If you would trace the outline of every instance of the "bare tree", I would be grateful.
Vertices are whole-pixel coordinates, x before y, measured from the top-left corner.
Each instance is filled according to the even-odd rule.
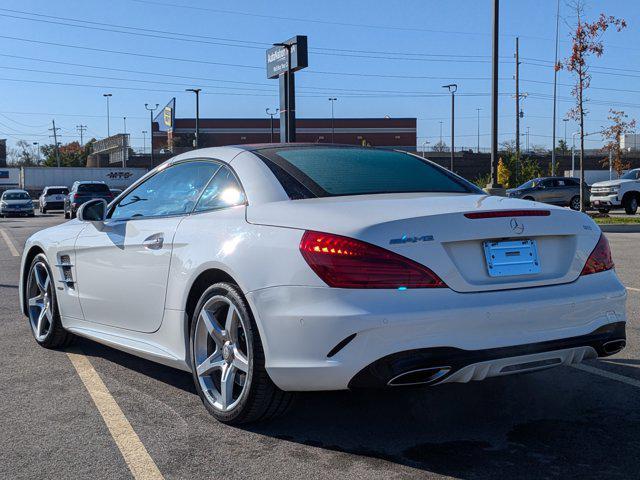
[[[603,127],[602,132],[603,138],[609,141],[604,145],[603,150],[609,152],[609,157],[603,159],[602,164],[609,166],[620,176],[624,170],[629,169],[631,165],[623,160],[623,152],[621,146],[621,138],[625,135],[635,130],[636,124],[636,119],[627,120],[629,116],[622,111],[610,109],[608,118],[611,122],[610,127]]]
[[[36,166],[40,163],[39,159],[38,150],[30,143],[24,140],[18,140],[16,143],[14,148],[10,148],[7,153],[7,163],[12,166]]]
[[[585,108],[585,102],[589,100],[585,98],[585,90],[589,88],[591,80],[591,76],[589,72],[589,60],[591,56],[601,57],[605,49],[601,38],[609,27],[614,27],[618,32],[627,27],[626,20],[601,13],[597,20],[589,22],[584,19],[584,0],[574,0],[569,5],[575,14],[576,23],[571,26],[572,31],[570,36],[572,43],[571,55],[566,59],[557,63],[556,70],[565,69],[575,75],[575,83],[571,93],[576,99],[576,104],[567,114],[578,122],[580,127],[580,172],[581,182],[584,182],[584,117],[587,112]],[[581,211],[584,204],[583,192],[581,188]]]
[[[433,151],[436,152],[444,152],[449,151],[449,147],[444,143],[445,142],[439,141],[433,145]]]

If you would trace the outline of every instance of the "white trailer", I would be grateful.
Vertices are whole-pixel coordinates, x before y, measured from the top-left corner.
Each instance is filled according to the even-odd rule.
[[[14,168],[0,167],[0,186],[3,190],[9,188],[18,188],[20,184],[20,168]]]
[[[19,187],[32,192],[39,192],[46,186],[54,185],[71,187],[75,181],[101,181],[107,184],[110,188],[123,189],[127,187],[145,174],[147,170],[143,168],[95,168],[73,167],[23,167],[20,169],[19,182]]]

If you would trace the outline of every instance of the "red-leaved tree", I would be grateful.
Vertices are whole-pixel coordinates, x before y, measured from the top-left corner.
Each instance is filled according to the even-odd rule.
[[[555,65],[556,70],[565,69],[575,75],[575,82],[572,93],[576,100],[576,104],[567,114],[579,123],[580,131],[580,172],[581,182],[584,182],[584,117],[587,112],[585,108],[585,90],[589,88],[591,81],[591,76],[589,72],[589,61],[591,57],[601,57],[604,51],[602,39],[603,34],[611,27],[615,28],[618,32],[627,27],[626,20],[601,13],[597,20],[589,22],[584,19],[584,2],[580,0],[575,0],[570,5],[575,14],[576,22],[572,27],[572,31],[570,36],[572,43],[571,56]],[[581,210],[584,204],[583,192],[581,188]]]
[[[602,135],[605,140],[608,140],[603,149],[609,153],[609,157],[604,159],[602,163],[613,169],[619,176],[627,169],[631,166],[629,162],[624,160],[621,145],[621,138],[625,135],[635,130],[636,124],[636,119],[628,120],[628,115],[623,111],[618,111],[610,108],[608,119],[612,123],[607,127],[603,127],[602,131]]]

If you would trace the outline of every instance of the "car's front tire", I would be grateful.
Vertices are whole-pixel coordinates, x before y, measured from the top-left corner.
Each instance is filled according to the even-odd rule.
[[[73,335],[65,330],[62,326],[58,309],[54,277],[44,254],[37,254],[31,264],[25,288],[25,298],[29,320],[32,332],[37,343],[46,348],[61,348],[69,345],[73,339]]]
[[[239,424],[265,420],[285,412],[291,403],[294,394],[279,389],[271,380],[266,371],[264,353],[257,326],[246,301],[237,286],[229,283],[217,283],[208,288],[201,296],[191,319],[190,332],[190,356],[194,381],[199,395],[206,408],[217,420],[229,424]]]
[[[624,210],[627,215],[635,215],[638,209],[638,196],[633,194],[626,196],[623,201]]]

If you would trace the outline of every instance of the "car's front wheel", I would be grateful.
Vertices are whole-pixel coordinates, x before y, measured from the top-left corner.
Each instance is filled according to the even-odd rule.
[[[632,195],[627,195],[623,201],[624,210],[627,215],[635,215],[638,209],[638,196],[631,194]]]
[[[193,376],[196,388],[207,410],[218,420],[230,424],[238,424],[264,420],[283,413],[289,406],[294,395],[280,390],[271,380],[266,372],[263,347],[255,321],[242,294],[236,286],[228,283],[218,283],[207,289],[202,295],[196,307],[191,321],[190,334],[190,350]]]
[[[55,282],[46,258],[44,254],[37,254],[31,264],[27,281],[25,293],[28,316],[33,335],[38,344],[47,348],[60,348],[69,345],[73,339],[73,335],[65,330],[61,323],[57,302]]]

